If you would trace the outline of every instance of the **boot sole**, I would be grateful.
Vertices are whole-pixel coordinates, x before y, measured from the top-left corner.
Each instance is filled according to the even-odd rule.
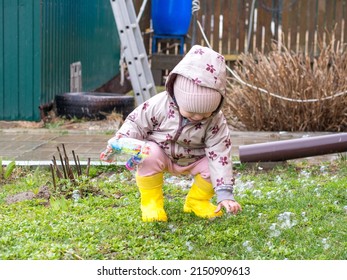
[[[204,215],[200,215],[195,212],[192,208],[186,205],[184,205],[184,207],[183,211],[186,213],[193,213],[197,216],[203,218],[209,218],[209,219],[218,217],[222,216],[222,213],[218,212],[220,213],[214,213],[211,215],[208,214]]]
[[[142,221],[145,222],[167,222],[167,218],[165,219],[148,218],[142,218]]]
[[[168,219],[166,213],[164,212],[159,215],[151,216],[142,215],[142,221],[145,222],[167,222]]]

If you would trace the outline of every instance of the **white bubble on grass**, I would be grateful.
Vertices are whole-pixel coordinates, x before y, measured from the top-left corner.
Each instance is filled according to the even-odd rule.
[[[185,245],[187,246],[188,251],[192,251],[193,250],[193,246],[192,246],[190,241],[186,241]]]
[[[325,166],[320,166],[320,171],[323,175],[327,175],[328,174],[327,169],[327,167]]]
[[[244,241],[242,245],[246,248],[246,249],[248,252],[252,252],[253,250],[253,249],[250,245],[250,241],[245,241],[245,243]]]
[[[128,197],[124,197],[122,200],[122,205],[125,206],[130,204],[129,198]]]
[[[280,223],[280,227],[283,228],[291,228],[297,224],[297,221],[293,219],[294,214],[291,212],[284,212],[280,214],[279,213],[278,219]]]
[[[165,178],[165,184],[172,184],[181,187],[183,189],[190,189],[193,183],[193,179],[185,179],[179,176],[172,176]]]
[[[284,212],[278,215],[278,223],[272,223],[270,227],[269,226],[270,233],[270,237],[278,237],[281,233],[281,229],[289,229],[293,227],[297,224],[297,222],[294,218],[294,214],[291,212]]]
[[[170,184],[174,184],[175,182],[175,177],[174,176],[170,176],[170,177],[165,178],[165,183]]]
[[[169,224],[168,227],[171,231],[171,232],[175,232],[177,229],[173,224]]]
[[[338,176],[336,175],[334,175],[330,177],[330,181],[333,182],[335,182],[338,178]]]
[[[282,179],[278,174],[275,179],[275,182],[279,184],[280,184],[284,181]]]
[[[344,210],[347,215],[347,205],[343,207]]]
[[[240,179],[236,179],[235,182],[234,190],[236,194],[237,194],[239,198],[247,197],[248,194],[245,192],[248,190],[250,190],[254,188],[254,181],[247,181],[245,182]]]
[[[266,195],[268,199],[272,198],[272,197],[274,193],[274,191],[270,191],[266,193]]]
[[[258,215],[259,223],[262,224],[266,223],[266,215],[265,215],[262,213],[258,213]]]
[[[293,198],[293,194],[292,190],[288,190],[286,193],[287,198]]]
[[[236,189],[241,192],[246,190],[253,189],[254,187],[254,181],[248,181],[244,182],[241,180],[236,180],[235,185],[235,189]]]
[[[300,175],[306,178],[308,178],[312,175],[311,174],[309,171],[303,170],[300,172]]]
[[[282,232],[278,229],[278,225],[276,223],[272,223],[270,227],[269,226],[270,232],[270,237],[278,237],[281,233]]]
[[[322,238],[321,242],[323,246],[324,249],[326,250],[330,248],[330,244],[328,243],[328,239],[326,238]]]
[[[80,194],[79,190],[73,190],[72,197],[75,203],[77,203],[78,202],[80,198]]]
[[[188,189],[192,186],[193,182],[192,180],[181,180],[175,184],[181,187],[184,189]]]
[[[314,189],[314,193],[315,193],[317,197],[320,197],[321,193],[320,195],[320,189],[318,187]]]
[[[274,248],[274,246],[272,242],[270,241],[269,240],[266,244],[270,250]]]
[[[261,197],[262,195],[262,194],[261,190],[253,190],[252,195],[253,193],[254,197]]]
[[[306,216],[306,212],[302,212],[301,215],[303,217],[303,221],[306,222],[308,221],[308,218]]]
[[[117,175],[118,174],[112,174],[110,177],[109,176],[107,181],[111,183],[119,180],[119,179]]]

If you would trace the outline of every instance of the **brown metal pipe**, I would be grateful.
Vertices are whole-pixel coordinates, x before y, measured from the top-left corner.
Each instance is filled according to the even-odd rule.
[[[280,141],[256,144],[239,146],[239,154],[240,162],[266,162],[283,161],[293,159],[315,156],[327,154],[338,153],[347,151],[347,133],[339,133],[331,135],[312,137],[289,140],[284,140]]]

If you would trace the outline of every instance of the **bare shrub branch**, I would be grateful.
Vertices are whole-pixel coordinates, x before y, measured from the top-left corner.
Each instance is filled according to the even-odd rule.
[[[306,55],[293,53],[283,47],[280,52],[276,43],[273,44],[273,50],[266,55],[259,52],[252,54],[242,54],[234,70],[241,79],[254,87],[243,85],[232,79],[228,92],[224,109],[229,123],[237,129],[242,129],[260,131],[347,131],[347,94],[340,95],[330,99],[324,99],[337,93],[347,91],[347,56],[346,47],[342,48],[332,38],[329,44],[320,48],[319,56],[312,58]],[[286,98],[297,100],[305,100],[312,99],[316,102],[295,102],[276,97],[260,91],[259,88]]]

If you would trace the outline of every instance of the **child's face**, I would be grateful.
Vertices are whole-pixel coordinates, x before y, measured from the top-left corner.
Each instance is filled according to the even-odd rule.
[[[179,110],[181,115],[186,118],[191,122],[198,122],[203,120],[206,119],[211,116],[213,112],[203,113],[198,113],[188,112],[180,108]]]

